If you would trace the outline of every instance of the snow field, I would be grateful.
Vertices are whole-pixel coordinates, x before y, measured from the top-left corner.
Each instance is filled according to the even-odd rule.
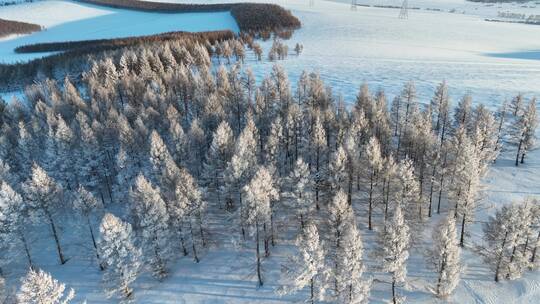
[[[43,56],[43,54],[16,54],[13,50],[18,46],[37,43],[101,39],[148,35],[166,32],[177,31],[200,32],[204,31],[225,30],[239,31],[236,22],[229,12],[167,14],[139,12],[101,7],[66,1],[43,1],[39,2],[4,7],[0,7],[0,18],[36,23],[45,27],[43,31],[28,35],[20,36],[5,40],[0,40],[0,62],[9,63],[20,61],[25,61]]]

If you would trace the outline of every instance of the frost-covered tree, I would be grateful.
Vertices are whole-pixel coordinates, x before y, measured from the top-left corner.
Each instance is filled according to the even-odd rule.
[[[322,164],[323,158],[326,152],[327,144],[327,137],[326,132],[323,126],[319,114],[315,119],[315,121],[312,128],[310,146],[311,144],[311,150],[314,155],[310,155],[311,162],[310,163],[311,168],[314,173],[316,186],[315,187],[315,199],[317,210],[320,208],[319,199],[321,184],[324,179],[323,174]]]
[[[303,228],[305,224],[314,208],[313,186],[314,186],[309,169],[308,164],[305,163],[302,158],[299,158],[296,163],[294,170],[290,174],[290,185],[293,187],[290,193],[292,197],[291,202],[292,206],[298,214],[301,226]]]
[[[141,252],[134,244],[134,235],[130,224],[122,221],[118,218],[108,212],[103,218],[100,227],[100,238],[98,244],[98,249],[100,256],[100,261],[104,268],[103,278],[103,282],[106,287],[106,292],[109,297],[116,295],[123,299],[132,299],[133,290],[130,286],[137,278],[141,264]]]
[[[433,248],[428,251],[428,257],[430,262],[430,266],[437,272],[437,282],[433,288],[431,288],[434,294],[441,298],[445,298],[450,295],[457,286],[459,282],[460,278],[461,265],[460,260],[460,250],[454,216],[453,217],[450,213],[446,218],[440,221],[437,227],[433,232]]]
[[[442,142],[444,139],[447,131],[449,120],[449,107],[450,99],[449,95],[448,88],[446,81],[443,81],[437,88],[433,97],[431,100],[431,107],[433,110],[433,115],[435,115],[434,122],[434,129],[437,133]]]
[[[472,220],[477,205],[478,195],[480,185],[481,171],[481,165],[479,156],[476,151],[474,145],[465,134],[460,145],[454,147],[459,150],[454,163],[455,163],[454,176],[450,194],[451,199],[455,202],[454,213],[455,217],[460,217],[461,224],[460,241],[460,246],[464,247],[464,241],[466,234],[466,224]]]
[[[240,216],[240,223],[242,231],[242,235],[245,235],[244,220],[243,213],[242,190],[252,177],[257,169],[258,159],[258,146],[257,142],[258,134],[256,127],[250,115],[247,124],[237,140],[231,160],[228,164],[226,172],[226,186],[227,190],[230,195],[227,199],[227,203],[230,207],[234,206],[234,201],[238,202],[237,210]]]
[[[339,288],[339,274],[341,271],[338,253],[342,245],[341,243],[343,236],[344,230],[349,229],[348,223],[353,220],[354,215],[353,213],[352,206],[347,203],[347,195],[341,190],[339,190],[331,201],[328,207],[328,225],[330,229],[332,243],[330,245],[332,249],[333,272],[334,282],[334,290],[337,295]]]
[[[380,147],[379,142],[376,137],[371,137],[369,141],[365,147],[365,150],[362,154],[362,166],[365,172],[364,176],[368,179],[365,181],[366,185],[365,187],[368,193],[368,229],[372,231],[372,218],[373,210],[374,206],[377,201],[375,196],[376,192],[376,188],[378,184],[380,171],[383,169],[383,160]]]
[[[271,201],[279,199],[279,191],[274,187],[273,178],[269,171],[264,167],[261,166],[249,184],[244,187],[246,202],[245,211],[246,223],[252,227],[255,233],[256,251],[256,267],[259,287],[263,285],[263,279],[261,265],[260,240],[260,230],[261,224],[265,230],[265,227],[269,224],[271,213]]]
[[[4,263],[9,263],[11,259],[16,256],[18,252],[24,252],[29,267],[33,268],[33,263],[30,251],[30,243],[27,239],[26,230],[28,214],[28,210],[21,197],[18,193],[13,190],[11,186],[4,181],[1,181],[0,190],[0,241],[8,252],[4,252],[0,261]]]
[[[526,110],[521,113],[518,117],[516,122],[513,127],[512,136],[513,141],[517,146],[517,151],[515,165],[518,166],[520,162],[524,164],[525,156],[529,150],[533,148],[535,142],[536,136],[536,129],[538,125],[538,116],[536,110],[536,99],[532,99],[529,103]]]
[[[55,154],[49,155],[48,158],[54,165],[54,167],[50,166],[48,169],[52,176],[66,189],[70,189],[74,180],[74,175],[73,164],[75,163],[72,151],[72,147],[74,139],[73,132],[62,117],[58,114],[57,121],[56,131],[52,140],[54,141],[54,149],[47,152]]]
[[[512,99],[510,103],[510,110],[513,115],[513,116],[517,117],[517,116],[521,115],[524,107],[525,99],[523,95],[521,94],[519,94],[513,98]]]
[[[506,118],[508,110],[508,105],[507,100],[504,100],[504,101],[501,105],[497,110],[495,114],[496,121],[497,127],[497,139],[495,143],[496,154],[502,150],[502,140],[504,136],[505,136],[507,132],[507,128],[505,126]]]
[[[393,190],[394,200],[400,204],[406,210],[405,215],[409,225],[420,220],[419,214],[422,214],[422,206],[419,197],[419,183],[414,172],[414,165],[410,159],[404,159],[398,163],[396,175],[397,177],[396,185],[391,188],[395,188],[394,192]]]
[[[188,225],[190,233],[190,237],[195,261],[198,263],[199,259],[197,251],[198,243],[201,246],[206,246],[206,242],[204,230],[204,214],[206,210],[206,203],[202,198],[202,194],[194,178],[185,170],[181,170],[180,176],[175,190],[176,198],[176,202],[172,208],[173,213],[171,215],[178,218],[172,219],[176,221],[176,220],[184,218]]]
[[[75,295],[73,288],[66,292],[66,288],[64,284],[59,282],[50,275],[42,270],[37,270],[30,269],[26,276],[22,280],[22,284],[16,295],[18,303],[33,304],[66,304],[72,302]]]
[[[189,155],[189,167],[191,171],[195,176],[199,177],[201,174],[207,145],[206,141],[206,137],[203,128],[202,128],[198,119],[192,121],[188,134],[188,139],[189,151],[192,151]]]
[[[97,261],[100,261],[99,253],[98,250],[92,221],[93,215],[98,214],[102,212],[103,207],[97,200],[92,193],[88,191],[80,185],[75,194],[73,203],[74,207],[79,213],[83,218],[85,222],[91,237],[93,247],[96,253]],[[102,271],[103,269],[103,265],[100,264],[99,266]]]
[[[331,194],[335,193],[341,190],[345,191],[346,187],[346,183],[348,178],[347,165],[347,159],[348,161],[347,154],[343,146],[339,146],[337,150],[333,153],[328,167],[328,181],[330,189]]]
[[[318,231],[314,223],[306,223],[296,238],[296,245],[300,254],[290,255],[287,262],[282,268],[282,275],[285,286],[278,291],[283,294],[287,294],[294,293],[309,286],[309,298],[305,301],[313,304],[317,300],[323,300],[327,288],[326,279],[327,275],[323,245],[320,239]]]
[[[153,276],[160,280],[164,279],[168,274],[167,264],[170,260],[172,255],[169,229],[168,224],[169,218],[166,210],[166,206],[160,194],[159,188],[154,188],[150,182],[141,174],[136,179],[135,183],[130,192],[130,197],[133,209],[132,213],[135,219],[136,227],[140,230],[140,234],[144,258],[147,264],[150,268]]]
[[[386,222],[385,228],[381,233],[379,237],[379,250],[377,254],[381,259],[381,267],[382,271],[390,274],[392,282],[392,302],[395,304],[404,302],[404,298],[400,296],[396,293],[396,288],[398,285],[406,282],[406,262],[409,256],[408,252],[410,237],[408,225],[405,223],[400,204],[394,210],[394,214],[390,220]]]
[[[534,213],[532,208],[537,208],[531,201],[525,200],[524,202],[514,203],[504,206],[499,210],[484,223],[483,230],[483,243],[476,250],[483,256],[484,260],[494,272],[494,279],[497,283],[501,278],[512,280],[521,277],[524,272],[531,266],[532,257],[531,252],[527,249],[530,244],[532,222]]]
[[[462,128],[468,129],[470,126],[472,118],[472,97],[469,95],[465,95],[459,102],[457,106],[454,111],[454,124],[455,128],[464,127]]]
[[[342,239],[336,255],[338,258],[339,267],[338,280],[339,285],[337,298],[340,303],[368,303],[368,299],[370,291],[370,282],[363,278],[365,267],[363,259],[363,241],[354,221],[348,221],[341,237]]]
[[[232,130],[227,122],[223,120],[214,133],[212,142],[209,149],[204,166],[203,175],[203,183],[207,188],[208,196],[213,196],[219,207],[222,209],[224,197],[224,190],[227,165],[231,158],[234,146],[234,140]]]
[[[61,264],[65,264],[66,260],[63,253],[57,228],[56,217],[62,205],[62,189],[41,167],[36,164],[34,164],[32,168],[32,172],[30,177],[22,186],[27,203],[35,221],[39,221],[43,220],[50,226],[54,239],[59,259]]]

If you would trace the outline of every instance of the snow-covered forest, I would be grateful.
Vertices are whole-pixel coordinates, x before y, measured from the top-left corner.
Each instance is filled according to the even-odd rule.
[[[28,16],[16,16],[18,4],[3,13],[23,21],[36,15],[43,27],[40,40],[28,35],[19,40],[8,37],[4,49],[6,55],[16,46],[39,58],[46,52],[65,51],[36,61],[1,64],[0,91],[18,90],[13,97],[0,94],[0,303],[384,303],[535,303],[540,287],[540,213],[538,129],[538,106],[532,87],[536,65],[491,58],[497,70],[484,62],[475,67],[470,61],[444,63],[425,60],[436,72],[417,77],[413,71],[404,71],[410,81],[379,68],[361,70],[355,80],[349,79],[366,53],[350,53],[350,46],[361,45],[372,53],[383,40],[356,40],[350,30],[379,15],[360,14],[361,7],[309,0],[295,1],[291,12],[278,6],[213,4],[236,9],[236,14],[221,10],[212,23],[192,22],[193,18],[209,18],[216,12],[170,15],[150,26],[139,24],[150,36],[134,36],[135,28],[106,28],[129,19],[149,20],[160,14],[115,9],[98,27],[81,32],[81,41],[57,41],[63,31],[73,36],[83,23],[49,20],[51,26],[44,26],[35,10],[71,7],[66,20],[78,14],[76,7],[97,10],[99,6],[54,0],[26,5],[34,11]],[[147,11],[162,7],[180,10],[200,7],[126,0],[120,4]],[[455,85],[456,75],[490,87],[490,92]],[[450,80],[431,85],[447,64],[454,64]],[[188,24],[195,33],[172,32],[159,35],[161,29]],[[436,57],[435,48],[447,51],[453,40],[449,37],[443,45],[435,41],[428,53]],[[339,15],[354,22],[337,35]],[[420,58],[405,65],[395,59],[395,70],[422,64]],[[303,30],[295,16],[300,5],[310,8],[301,12]],[[322,54],[334,48],[333,59],[320,60]],[[320,11],[340,7],[333,15],[320,15]],[[114,1],[83,1],[114,6]],[[261,21],[259,14],[281,16]],[[251,16],[247,8],[262,8]],[[383,85],[365,75],[385,80]],[[513,25],[501,25],[499,29],[510,30]],[[527,88],[512,87],[523,83],[526,78]],[[392,26],[398,23],[392,11]],[[321,29],[312,29],[320,19]],[[284,22],[296,21],[290,29]],[[270,19],[274,26],[262,27]],[[0,62],[11,57],[0,54]],[[324,40],[325,33],[336,39]],[[413,28],[425,19],[416,19]]]
[[[304,299],[309,302],[367,303],[372,285],[382,279],[389,283],[386,298],[395,303],[407,302],[401,290],[408,287],[407,265],[411,250],[423,250],[434,276],[429,288],[435,297],[447,298],[458,284],[464,266],[460,255],[464,248],[477,254],[492,270],[493,281],[513,280],[539,267],[540,211],[537,199],[531,198],[505,206],[483,224],[482,242],[471,241],[469,228],[477,212],[482,212],[482,179],[502,148],[514,150],[515,166],[526,166],[538,123],[536,100],[517,96],[494,112],[481,105],[473,106],[469,95],[451,105],[447,83],[441,82],[427,105],[418,102],[414,82],[404,84],[401,95],[388,101],[383,90],[371,92],[366,84],[360,88],[354,105],[347,107],[315,73],[304,72],[293,87],[280,64],[258,84],[250,68],[242,65],[247,41],[228,40],[212,45],[181,41],[129,48],[121,56],[95,62],[76,86],[67,78],[61,83],[50,80],[27,87],[23,98],[5,103],[2,111],[0,213],[0,235],[2,239],[2,273],[27,272],[21,282],[14,281],[3,287],[2,296],[8,303],[69,303],[77,293],[42,270],[33,257],[40,251],[52,247],[58,264],[71,264],[70,247],[84,245],[85,253],[102,277],[103,293],[122,302],[138,299],[133,284],[141,275],[150,274],[158,284],[167,279],[178,260],[203,261],[208,252],[222,249],[251,251],[251,261],[244,266],[253,274],[252,284],[262,286],[268,282],[264,261],[270,257],[279,243],[295,244],[288,259],[283,259],[276,296],[308,290]],[[260,57],[278,58],[285,44],[277,42],[271,53]],[[364,245],[364,234],[370,234],[369,246]]]

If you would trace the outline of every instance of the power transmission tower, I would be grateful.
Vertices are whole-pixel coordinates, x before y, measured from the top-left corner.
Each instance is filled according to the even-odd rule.
[[[408,0],[404,0],[402,4],[402,6],[399,15],[399,19],[408,19]]]
[[[356,11],[357,9],[357,0],[352,0],[351,3],[351,10]]]

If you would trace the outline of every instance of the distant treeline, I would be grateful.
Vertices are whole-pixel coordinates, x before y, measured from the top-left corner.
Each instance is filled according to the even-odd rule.
[[[72,76],[78,76],[80,72],[88,68],[89,59],[99,59],[105,56],[113,57],[121,50],[128,48],[136,48],[147,44],[178,43],[188,46],[198,44],[214,44],[219,41],[229,40],[235,37],[234,32],[228,31],[218,31],[198,33],[175,32],[146,36],[104,40],[93,40],[74,42],[63,42],[32,45],[23,47],[25,52],[49,52],[63,50],[67,51],[61,53],[23,63],[9,64],[0,64],[0,91],[10,91],[22,88],[36,80],[47,78],[62,78],[67,72]]]
[[[2,19],[0,19],[0,37],[3,37],[14,34],[25,34],[41,30],[41,26],[34,24]]]
[[[60,51],[74,51],[90,53],[121,48],[140,44],[160,42],[183,39],[187,37],[203,38],[202,40],[207,41],[213,44],[216,41],[220,41],[233,38],[235,33],[226,30],[224,31],[217,31],[196,33],[184,32],[170,32],[152,35],[123,38],[103,39],[94,40],[72,41],[59,42],[41,43],[21,46],[16,48],[14,52],[21,53],[51,52]]]
[[[167,13],[204,12],[230,11],[242,32],[264,34],[264,32],[278,32],[295,29],[301,27],[301,22],[289,11],[275,4],[253,3],[235,3],[213,4],[192,4],[172,3],[150,2],[134,0],[78,0],[80,2],[117,8]]]

